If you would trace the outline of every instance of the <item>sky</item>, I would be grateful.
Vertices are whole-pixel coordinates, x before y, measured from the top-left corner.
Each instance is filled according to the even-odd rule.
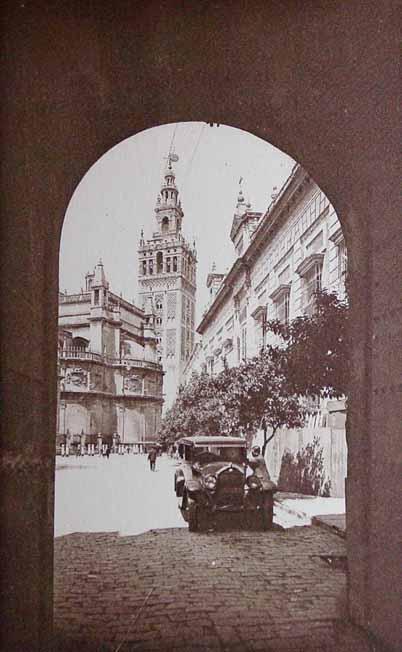
[[[104,154],[88,171],[78,185],[68,206],[63,228],[60,253],[60,290],[75,293],[85,286],[85,274],[93,269],[100,257],[112,291],[139,305],[137,287],[137,251],[142,227],[146,239],[151,238],[156,226],[154,209],[170,147],[177,153],[179,160],[174,165],[176,181],[184,212],[183,233],[189,242],[196,241],[198,263],[197,272],[197,324],[208,300],[206,277],[215,261],[217,272],[226,273],[234,261],[234,248],[229,236],[238,196],[240,178],[245,201],[250,201],[253,210],[265,212],[270,202],[274,187],[280,188],[288,177],[294,164],[292,159],[266,142],[244,131],[223,125],[210,127],[207,123],[188,122],[164,125],[141,132],[123,141]]]

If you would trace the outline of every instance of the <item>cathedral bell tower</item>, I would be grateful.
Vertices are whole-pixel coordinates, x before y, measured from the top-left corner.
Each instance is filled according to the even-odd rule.
[[[194,341],[196,286],[196,270],[197,262],[195,245],[191,246],[182,235],[182,222],[184,217],[172,163],[177,162],[178,157],[175,153],[169,152],[160,191],[157,197],[154,222],[155,229],[150,240],[145,240],[142,230],[138,252],[139,267],[138,274],[138,283],[143,309],[152,301],[154,313],[154,328],[157,339],[157,352],[165,374],[164,379],[165,409],[170,407],[175,399],[177,391],[182,381],[183,369],[190,355]]]

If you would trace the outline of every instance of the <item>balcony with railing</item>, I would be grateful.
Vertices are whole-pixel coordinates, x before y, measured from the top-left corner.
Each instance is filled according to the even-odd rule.
[[[66,295],[65,295],[61,293],[59,295],[59,303],[68,304],[68,303],[85,302],[89,302],[90,304],[91,298],[91,294],[89,293],[82,293]]]
[[[59,352],[59,360],[62,359],[66,360],[70,359],[75,360],[87,360],[99,362],[103,362],[103,357],[101,354],[95,353],[86,349],[73,347],[74,348],[60,349]]]
[[[126,357],[112,357],[93,352],[87,349],[72,347],[74,348],[60,349],[59,352],[59,360],[85,360],[92,361],[115,367],[134,368],[140,368],[157,371],[162,371],[162,366],[158,363],[146,360],[137,359]]]

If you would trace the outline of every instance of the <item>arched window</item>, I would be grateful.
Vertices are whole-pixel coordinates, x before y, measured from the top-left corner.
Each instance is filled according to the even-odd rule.
[[[158,252],[157,255],[156,260],[157,268],[157,272],[158,274],[163,272],[163,256],[162,252]]]
[[[152,275],[153,273],[153,260],[151,260],[153,259],[149,260],[149,274]]]
[[[175,255],[173,258],[173,272],[177,272],[177,258]]]
[[[142,274],[146,276],[147,270],[146,260],[143,260],[142,263]]]
[[[166,216],[165,216],[162,221],[162,233],[167,233],[169,229],[169,218]]]
[[[74,337],[72,341],[73,343],[73,347],[80,350],[86,350],[89,344],[89,340],[85,338],[81,337],[77,336],[79,337]]]
[[[166,272],[170,272],[171,270],[171,261],[170,257],[167,257],[166,260]]]

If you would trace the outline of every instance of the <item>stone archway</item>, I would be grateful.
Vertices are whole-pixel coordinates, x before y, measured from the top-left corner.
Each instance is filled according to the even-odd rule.
[[[89,9],[56,0],[48,12],[38,4],[5,2],[5,61],[6,89],[3,105],[3,199],[4,212],[2,286],[4,409],[2,513],[3,581],[10,590],[2,596],[3,636],[8,649],[46,649],[51,629],[52,597],[53,497],[56,384],[58,247],[63,217],[73,190],[91,164],[115,144],[134,133],[157,124],[185,120],[211,120],[242,128],[272,143],[302,163],[330,198],[342,222],[350,255],[352,285],[354,387],[348,424],[349,456],[347,488],[350,615],[380,639],[397,648],[399,607],[396,590],[398,533],[396,523],[397,450],[399,373],[395,354],[400,313],[399,241],[400,231],[396,171],[398,133],[394,103],[398,93],[396,2],[359,1],[323,3],[268,3],[256,0],[248,5],[206,2],[187,7],[178,2],[152,2],[138,6],[118,0],[108,6],[92,4]]]

